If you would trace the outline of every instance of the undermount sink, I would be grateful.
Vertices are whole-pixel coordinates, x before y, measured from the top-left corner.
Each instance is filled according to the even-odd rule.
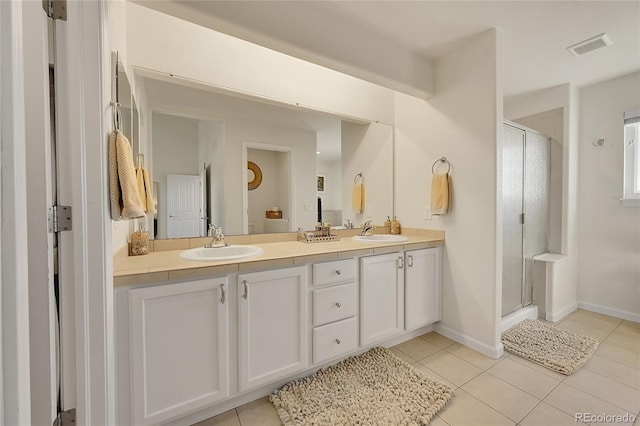
[[[369,236],[360,236],[358,235],[353,237],[354,240],[360,242],[371,243],[394,242],[400,242],[408,240],[408,238],[403,236],[398,235],[382,234],[376,234]]]
[[[230,246],[212,247],[200,247],[187,250],[181,252],[180,257],[187,260],[198,261],[217,261],[241,259],[257,256],[263,254],[263,250],[258,247],[247,245],[228,245]]]

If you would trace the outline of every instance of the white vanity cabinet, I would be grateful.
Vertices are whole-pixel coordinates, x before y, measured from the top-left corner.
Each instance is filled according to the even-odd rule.
[[[357,319],[358,309],[357,262],[355,258],[313,264],[312,319],[312,362],[316,364],[356,350],[358,346],[358,323]]]
[[[404,274],[405,262],[403,253],[391,253],[360,258],[360,329],[361,345],[365,346],[376,343],[399,334],[404,331]]]
[[[307,367],[308,347],[307,266],[301,266],[260,272],[247,273],[238,275],[238,387],[241,392],[267,383],[279,378],[284,378]]]
[[[412,330],[441,320],[441,247],[405,251],[405,330]]]
[[[210,405],[229,396],[229,344],[228,277],[222,277],[133,289],[129,291],[129,334],[131,361],[131,422],[137,425],[161,423]]]

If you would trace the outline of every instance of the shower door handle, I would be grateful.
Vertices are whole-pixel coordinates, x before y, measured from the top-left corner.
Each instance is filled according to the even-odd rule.
[[[520,216],[520,223],[523,225],[525,222],[525,213],[521,213]]]

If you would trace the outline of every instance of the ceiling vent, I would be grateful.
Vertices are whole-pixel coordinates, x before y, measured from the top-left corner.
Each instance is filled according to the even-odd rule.
[[[576,56],[580,56],[598,49],[606,47],[612,44],[611,40],[605,32],[601,34],[590,38],[568,47],[567,48],[570,52]]]

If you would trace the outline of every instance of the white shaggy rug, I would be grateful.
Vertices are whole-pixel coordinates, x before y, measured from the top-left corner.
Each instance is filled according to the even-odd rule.
[[[442,409],[453,394],[453,390],[444,384],[426,376],[421,372],[400,359],[383,347],[376,347],[365,353],[348,358],[335,365],[319,371],[309,377],[288,383],[271,395],[270,400],[275,406],[284,425],[426,425],[438,411]]]
[[[501,341],[504,345],[505,350],[544,366],[552,370],[565,375],[569,375],[573,373],[586,363],[598,346],[598,341],[592,337],[579,335],[573,332],[561,329],[538,320],[524,320],[502,333]]]

